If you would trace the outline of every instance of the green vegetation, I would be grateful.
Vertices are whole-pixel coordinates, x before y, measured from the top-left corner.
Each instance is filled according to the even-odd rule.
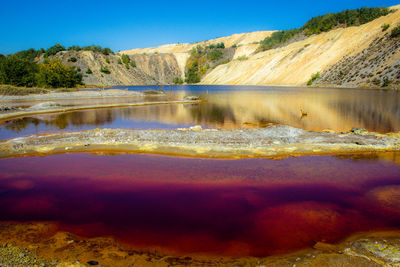
[[[104,66],[106,67],[101,67],[100,70],[100,72],[107,74],[110,74],[111,72],[108,67],[109,66]]]
[[[42,63],[38,64],[35,61],[40,54],[51,55],[58,52],[55,51],[61,51],[62,46],[56,45],[45,51],[43,49],[39,50],[30,49],[0,58],[0,84],[24,87],[32,87],[36,86],[43,87],[73,87],[82,83],[82,75],[75,68],[63,64],[60,59],[46,60]]]
[[[106,60],[106,63],[110,64],[110,60],[109,57],[106,57],[105,62]]]
[[[391,37],[394,38],[399,36],[400,34],[400,24],[399,24],[394,28],[392,29],[391,33]]]
[[[389,8],[384,7],[370,8],[363,7],[359,9],[347,10],[337,13],[329,13],[325,15],[315,17],[306,22],[303,27],[296,29],[286,30],[275,32],[269,37],[265,38],[260,44],[259,51],[263,51],[275,48],[303,35],[310,36],[314,34],[318,34],[322,32],[326,32],[334,28],[343,27],[358,26],[369,22],[392,12]]]
[[[68,47],[68,51],[90,51],[94,52],[101,53],[107,56],[115,53],[109,48],[104,48],[100,46],[93,45],[91,46],[86,46],[82,47],[78,46],[72,46]]]
[[[206,74],[208,70],[222,64],[228,63],[231,60],[225,56],[224,51],[231,48],[225,49],[224,43],[219,43],[217,44],[209,45],[205,47],[199,45],[193,48],[190,56],[186,64],[185,82],[190,83],[196,83],[200,82],[201,77]]]
[[[134,68],[136,67],[136,62],[132,60],[131,60],[129,56],[125,54],[122,54],[121,57],[122,58],[118,60],[118,64],[122,64],[122,62],[125,66],[127,70],[128,68],[129,70],[130,66]]]
[[[77,58],[76,57],[72,57],[68,59],[68,62],[73,62],[73,63],[77,62]]]
[[[91,69],[89,67],[86,71],[86,74],[92,74],[93,73]]]
[[[311,76],[311,78],[307,83],[308,86],[311,86],[314,82],[316,80],[319,78],[320,78],[320,73],[318,72],[314,74]]]
[[[45,51],[44,56],[46,57],[57,54],[57,53],[61,51],[65,51],[66,50],[65,47],[59,44],[56,44]]]
[[[45,53],[45,50],[43,48],[39,50],[31,49],[26,50],[15,53],[14,55],[22,59],[32,61],[36,58]]]
[[[47,87],[56,88],[65,87],[70,88],[74,87],[79,84],[82,84],[82,74],[77,71],[74,67],[63,64],[60,59],[50,59],[52,60],[47,60],[43,63],[38,64],[38,71],[35,76],[37,85],[41,87]]]
[[[240,55],[237,59],[237,60],[242,61],[246,60],[249,58],[247,56],[243,55],[241,57]]]
[[[173,80],[173,83],[176,84],[183,84],[183,79],[179,77],[175,77]]]
[[[219,49],[223,49],[225,48],[225,44],[223,42],[219,42],[221,43],[213,44],[206,46],[206,49],[213,49],[215,48]]]
[[[384,24],[380,27],[382,28],[382,32],[386,31],[388,28],[389,30],[390,24]]]
[[[200,82],[199,68],[198,63],[198,62],[194,62],[188,69],[185,75],[186,77],[185,81],[188,83],[196,83]]]
[[[388,87],[391,83],[392,82],[386,75],[383,79],[382,83],[382,87]]]
[[[222,58],[223,56],[223,54],[221,50],[219,49],[211,49],[211,51],[207,54],[208,58],[212,61],[215,61]]]
[[[20,57],[15,55],[10,55],[3,58],[0,62],[0,84],[5,84],[17,86],[24,86],[31,87],[36,85],[35,78],[35,74],[38,71],[37,66],[34,62]]]

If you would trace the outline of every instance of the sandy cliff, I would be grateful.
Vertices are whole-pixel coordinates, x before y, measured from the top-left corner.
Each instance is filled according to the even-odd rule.
[[[400,83],[400,37],[390,38],[391,29],[400,24],[400,5],[392,8],[397,11],[363,25],[345,28],[339,28],[291,43],[285,46],[261,52],[256,51],[260,41],[271,35],[274,31],[262,31],[237,34],[197,43],[187,43],[169,44],[161,46],[123,51],[113,55],[105,55],[88,51],[68,51],[60,52],[56,56],[62,59],[64,63],[81,68],[85,84],[118,85],[137,85],[172,84],[175,77],[184,78],[191,50],[198,45],[205,47],[211,44],[224,43],[231,53],[224,62],[212,65],[201,77],[201,84],[258,85],[305,85],[310,78],[312,74],[319,72],[322,76],[315,81],[314,85],[327,85],[351,87],[381,87],[387,80],[394,87],[398,87]],[[120,63],[122,54],[129,55],[131,61],[135,61],[136,67],[129,66]],[[390,28],[384,32],[381,28],[383,24],[390,24]],[[104,73],[99,70],[105,67],[109,69],[111,73]],[[75,62],[70,61],[74,56],[78,60]],[[90,68],[92,73],[85,72]]]
[[[279,85],[304,85],[310,78],[313,73],[322,72],[331,68],[346,57],[354,57],[369,47],[372,43],[378,39],[382,39],[390,30],[386,32],[382,32],[381,26],[386,23],[390,24],[391,28],[400,23],[400,10],[358,27],[340,28],[308,38],[304,40],[293,43],[285,47],[274,49],[259,53],[253,54],[246,61],[233,61],[227,64],[221,65],[201,79],[203,84],[245,84],[264,85],[268,84]],[[399,67],[394,68],[394,66],[400,63],[400,48],[390,52],[385,61],[380,67],[388,65],[393,66],[393,73],[399,71]],[[356,86],[362,83],[361,81],[349,81],[344,84],[350,86]],[[398,38],[393,42],[398,44],[400,41]],[[370,79],[376,78],[376,71]],[[347,81],[349,77],[341,77]],[[380,51],[382,55],[387,51]],[[349,71],[343,75],[349,75]],[[338,83],[329,82],[333,85]],[[379,57],[374,60],[379,60]]]
[[[400,23],[400,6],[395,6],[396,12],[390,14],[363,25],[346,28],[340,28],[304,39],[279,48],[256,53],[258,46],[257,42],[272,34],[271,30],[239,34],[191,44],[170,44],[157,47],[129,50],[121,52],[129,55],[150,54],[166,54],[174,56],[182,77],[184,76],[186,62],[190,55],[191,49],[198,45],[204,46],[224,41],[225,47],[237,46],[233,60],[226,64],[220,65],[205,75],[201,80],[201,84],[261,85],[305,85],[313,73],[321,72],[321,77],[314,84],[355,87],[360,86],[381,86],[386,76],[394,84],[400,84],[399,68],[400,64],[400,38],[390,38],[390,30]],[[384,23],[392,25],[387,31],[383,32],[381,27]],[[236,60],[241,56],[248,56],[247,60]]]

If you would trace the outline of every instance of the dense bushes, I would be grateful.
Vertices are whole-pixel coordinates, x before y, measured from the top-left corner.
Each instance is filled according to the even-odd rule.
[[[176,84],[183,84],[183,82],[182,78],[178,77],[176,77],[173,79],[173,83]]]
[[[188,83],[196,83],[200,82],[201,77],[206,74],[208,70],[217,66],[221,64],[225,64],[231,60],[228,58],[224,58],[225,47],[224,43],[217,43],[203,47],[199,45],[195,47],[191,50],[191,54],[187,62],[186,66],[185,81]]]
[[[391,37],[394,38],[400,36],[400,24],[399,24],[394,28],[392,29],[391,33]]]
[[[35,86],[48,87],[72,87],[82,83],[82,75],[73,67],[63,65],[60,59],[45,60],[44,63],[37,64],[32,60],[27,60],[26,57],[20,57],[16,55],[9,55],[0,60],[0,83],[9,85],[31,87]]]
[[[274,48],[280,45],[281,44],[285,43],[301,32],[301,29],[291,29],[293,30],[280,31],[272,33],[272,35],[271,36],[266,38],[261,42],[260,46],[260,50],[262,50],[262,51]]]
[[[223,56],[223,54],[221,50],[217,49],[211,49],[209,53],[208,54],[208,58],[213,61],[215,61],[222,58]]]
[[[79,84],[82,84],[82,74],[77,71],[74,67],[63,64],[60,59],[51,59],[47,60],[43,63],[38,64],[38,71],[36,74],[36,81],[38,86],[43,87],[49,87],[56,88],[65,87],[69,88],[74,87]]]
[[[31,49],[26,50],[15,53],[14,55],[19,57],[20,58],[27,60],[32,61],[36,58],[45,53],[45,50],[43,48],[39,50]]]
[[[185,81],[188,83],[196,83],[200,82],[199,67],[198,62],[196,61],[189,67],[185,75],[186,77]]]
[[[336,27],[345,27],[356,26],[367,23],[375,19],[388,14],[393,11],[385,7],[379,8],[368,8],[364,7],[359,9],[347,10],[337,13],[331,13],[324,15],[315,17],[306,22],[302,28],[274,32],[270,37],[265,38],[261,43],[259,49],[263,51],[277,47],[289,41],[297,36],[303,35],[308,36],[328,31]]]
[[[32,86],[36,85],[35,80],[35,73],[37,72],[37,68],[36,64],[32,61],[19,57],[15,55],[9,55],[0,60],[0,83],[3,84],[32,87]]]
[[[100,72],[107,74],[110,74],[111,72],[107,66],[103,67],[101,67],[100,70]]]
[[[311,76],[311,78],[307,83],[308,86],[311,86],[314,82],[316,80],[319,78],[320,78],[320,73],[318,72],[314,74]]]
[[[44,56],[46,57],[57,54],[57,53],[61,51],[65,51],[66,50],[65,47],[59,44],[56,44],[45,51]]]
[[[213,48],[221,49],[225,48],[225,46],[223,42],[219,42],[221,43],[213,44],[206,46],[206,50],[207,48],[210,49],[215,49]]]
[[[93,45],[91,46],[86,46],[82,47],[78,46],[72,46],[68,47],[68,51],[90,51],[104,54],[105,55],[115,54],[114,53],[110,48],[104,48],[100,46]]]
[[[386,31],[388,28],[389,30],[390,24],[384,24],[380,27],[382,28],[382,32]]]
[[[134,68],[136,67],[136,62],[132,60],[131,60],[129,56],[125,54],[122,54],[121,59],[121,61],[119,58],[118,63],[119,64],[123,64],[121,63],[125,64],[126,69],[129,69],[130,67],[130,66]]]

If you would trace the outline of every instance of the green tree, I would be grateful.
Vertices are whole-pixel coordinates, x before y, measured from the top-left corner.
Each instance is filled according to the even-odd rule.
[[[20,57],[15,55],[9,55],[0,60],[0,83],[18,86],[22,86],[31,87],[35,85],[35,74],[37,71],[37,67],[35,63],[29,60]]]
[[[37,84],[42,87],[49,87],[56,88],[65,87],[69,88],[74,87],[78,84],[82,84],[82,74],[77,71],[74,67],[63,64],[60,59],[50,59],[52,60],[47,60],[43,63],[38,64],[39,71],[36,75]]]
[[[173,79],[173,83],[176,84],[183,84],[183,82],[182,78],[178,77],[176,77]]]
[[[186,79],[185,79],[187,83],[196,83],[200,82],[199,69],[198,62],[195,62],[192,66],[188,68],[188,70],[185,75],[186,77]]]
[[[108,67],[109,66],[104,66],[106,67],[101,67],[100,70],[101,72],[106,74],[110,74],[111,72]]]
[[[13,55],[15,55],[22,59],[32,61],[43,53],[42,50],[36,50],[32,48],[30,49],[18,52]]]
[[[311,78],[307,83],[308,86],[311,86],[314,82],[316,80],[319,78],[320,78],[320,73],[318,72],[314,74],[311,76]]]
[[[390,24],[384,24],[380,27],[382,28],[382,32],[386,31],[388,28],[389,30]]]
[[[129,64],[130,60],[130,57],[128,55],[124,54],[122,54],[121,58],[123,63],[125,64]]]
[[[49,57],[48,56],[54,55],[61,51],[65,51],[66,50],[65,47],[59,44],[57,44],[53,46],[46,50],[45,55],[45,57]]]
[[[223,57],[223,54],[221,50],[219,49],[212,49],[208,54],[208,56],[210,60],[215,61]]]
[[[394,38],[399,36],[400,34],[400,24],[399,24],[394,28],[392,29],[391,33],[391,37]]]
[[[387,15],[393,11],[385,7],[369,8],[364,7],[359,9],[347,10],[337,13],[330,13],[312,18],[308,21],[300,28],[275,32],[270,36],[265,38],[261,43],[259,49],[262,51],[275,48],[292,40],[303,35],[310,36],[314,34],[319,34],[322,32],[326,32],[337,27],[346,27],[362,25],[382,16]]]

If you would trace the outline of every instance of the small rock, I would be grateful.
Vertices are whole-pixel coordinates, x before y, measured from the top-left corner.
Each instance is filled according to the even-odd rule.
[[[91,260],[92,261],[88,261],[87,264],[92,265],[98,265],[99,263],[97,261]]]
[[[189,128],[189,130],[196,131],[201,131],[202,129],[203,128],[199,125],[195,125],[197,126],[193,126]]]

